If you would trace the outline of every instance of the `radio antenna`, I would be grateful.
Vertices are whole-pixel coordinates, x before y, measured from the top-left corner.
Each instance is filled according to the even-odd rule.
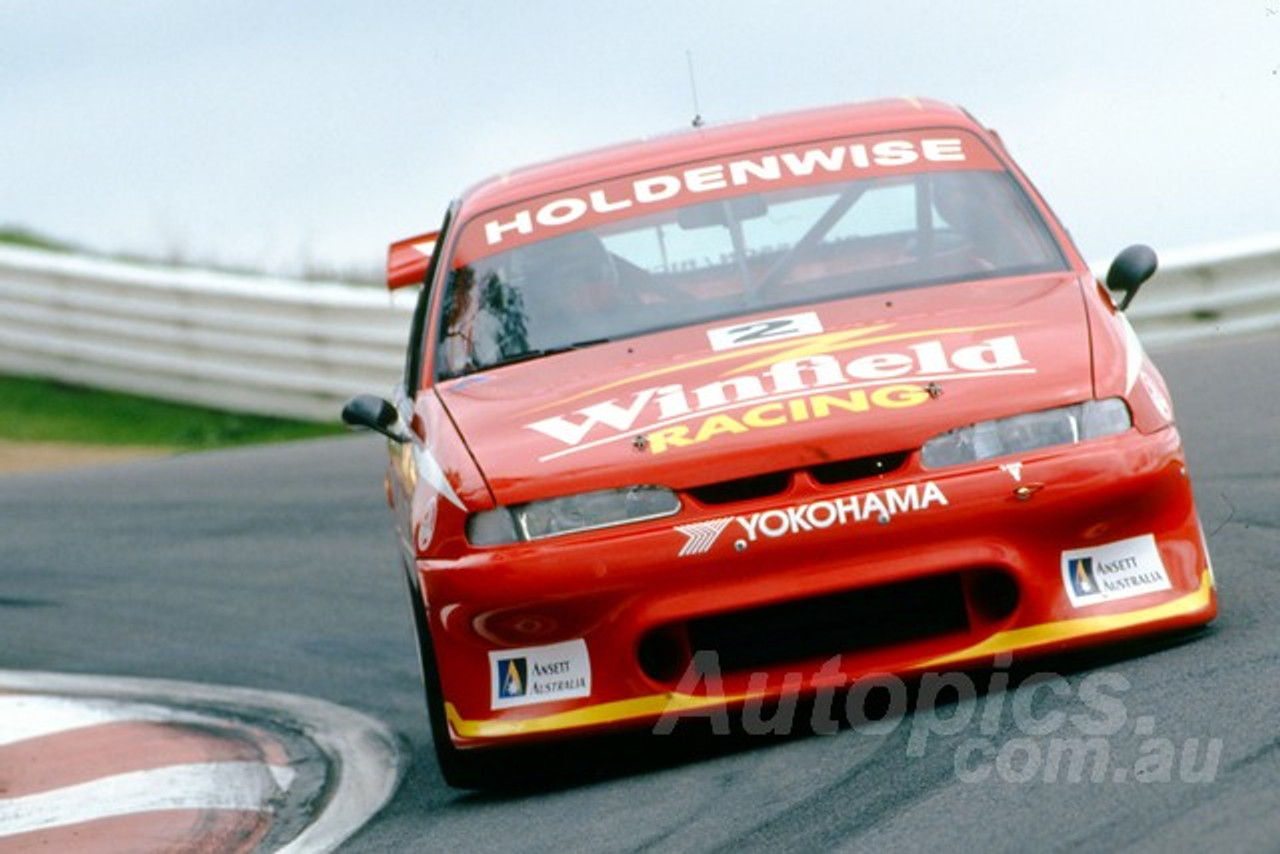
[[[703,126],[704,122],[700,109],[697,89],[691,50],[686,50],[686,57],[689,77],[695,114],[692,121],[693,128],[699,128]]]

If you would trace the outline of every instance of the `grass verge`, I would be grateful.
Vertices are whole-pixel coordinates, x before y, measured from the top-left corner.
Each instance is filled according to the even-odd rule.
[[[28,378],[0,376],[0,439],[24,442],[57,442],[85,444],[147,446],[187,450],[195,450],[335,435],[345,431],[338,423],[316,423],[230,412]]]

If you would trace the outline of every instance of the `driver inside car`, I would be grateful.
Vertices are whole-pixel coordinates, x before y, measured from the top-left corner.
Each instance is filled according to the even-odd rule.
[[[530,347],[534,349],[555,349],[609,337],[619,329],[618,319],[625,306],[615,260],[597,236],[589,231],[578,231],[526,246],[516,251],[512,264],[526,307]]]

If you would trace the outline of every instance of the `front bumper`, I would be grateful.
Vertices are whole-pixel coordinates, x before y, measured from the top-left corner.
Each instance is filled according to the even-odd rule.
[[[528,544],[475,551],[458,561],[418,563],[454,741],[464,747],[650,723],[667,715],[778,697],[799,685],[807,693],[881,672],[902,675],[980,665],[997,655],[1042,653],[1206,622],[1216,614],[1216,593],[1177,431],[1169,428],[1147,436],[1136,431],[1067,448],[943,471],[922,471],[914,454],[895,472],[833,487],[799,475],[783,495],[709,507],[686,498],[685,512],[668,520]],[[713,673],[707,667],[700,649],[715,652]]]

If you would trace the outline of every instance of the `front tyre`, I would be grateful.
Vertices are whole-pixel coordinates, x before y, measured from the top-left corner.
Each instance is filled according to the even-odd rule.
[[[489,788],[499,783],[499,759],[497,750],[462,750],[455,745],[450,736],[444,696],[427,617],[415,583],[410,580],[409,586],[410,600],[418,643],[420,665],[433,746],[443,778],[450,787],[465,789]]]

